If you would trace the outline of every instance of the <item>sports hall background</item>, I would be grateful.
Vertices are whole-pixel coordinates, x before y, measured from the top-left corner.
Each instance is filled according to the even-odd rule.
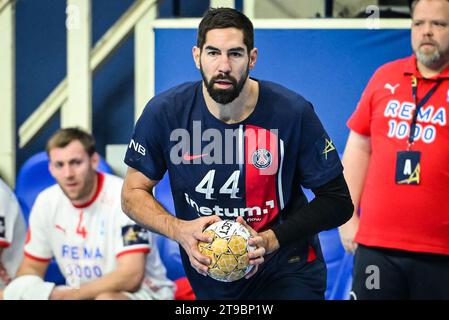
[[[353,26],[348,22],[345,27],[340,26],[343,19],[327,19],[322,28],[308,28],[306,23],[296,23],[292,17],[284,21],[265,19],[255,19],[255,45],[259,50],[259,58],[251,77],[278,82],[298,92],[313,104],[317,113],[336,145],[338,152],[343,152],[348,130],[345,123],[355,107],[365,85],[376,68],[386,62],[411,54],[409,24],[403,19],[391,19],[390,27],[379,29],[368,29],[365,23],[367,16],[362,13],[360,21]],[[66,75],[66,0],[17,0],[15,4],[16,78],[16,129],[20,126]],[[109,60],[92,77],[92,126],[99,153],[106,158],[106,146],[110,144],[128,144],[134,123],[134,37],[132,33]],[[177,26],[180,17],[200,17],[210,4],[208,0],[159,0],[158,18],[172,18],[173,26],[160,26],[155,28],[155,83],[150,85],[154,86],[156,94],[184,81],[200,80],[200,75],[192,60],[191,49],[196,41],[196,28],[199,20]],[[93,0],[92,5],[92,46],[96,43],[114,22],[133,4],[135,0]],[[48,138],[61,125],[58,112],[26,147],[16,149],[16,167],[18,172],[26,160],[43,149]],[[243,0],[234,2],[237,9],[242,9]],[[400,6],[404,1],[390,1]],[[8,138],[2,131],[0,139]],[[295,1],[286,1],[290,6]],[[375,4],[379,5],[379,1],[370,1]],[[342,254],[341,245],[337,250]],[[331,236],[335,240],[335,231]]]

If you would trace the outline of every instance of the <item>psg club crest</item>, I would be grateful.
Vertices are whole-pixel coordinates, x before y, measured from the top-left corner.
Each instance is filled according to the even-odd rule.
[[[258,149],[253,153],[252,158],[252,162],[254,166],[258,169],[265,169],[269,167],[272,163],[272,155],[268,150],[264,149]]]

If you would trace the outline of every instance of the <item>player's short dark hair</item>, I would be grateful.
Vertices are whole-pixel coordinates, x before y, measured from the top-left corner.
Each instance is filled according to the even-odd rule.
[[[254,30],[253,25],[249,18],[239,11],[231,8],[210,8],[205,13],[198,27],[197,44],[198,48],[202,49],[206,41],[207,32],[214,29],[235,28],[243,31],[243,40],[249,53],[254,47]]]
[[[409,0],[410,12],[412,19],[413,17],[414,10],[417,4],[420,0]],[[449,0],[445,0],[448,2],[449,2]]]
[[[49,155],[50,150],[56,148],[63,148],[72,142],[76,140],[80,141],[88,155],[91,156],[95,153],[95,141],[94,137],[90,134],[78,128],[63,128],[65,129],[60,129],[53,134],[48,141],[46,147],[46,151]]]

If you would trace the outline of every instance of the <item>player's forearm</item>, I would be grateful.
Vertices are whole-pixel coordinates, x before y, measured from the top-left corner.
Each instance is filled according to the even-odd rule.
[[[275,225],[272,229],[281,246],[297,241],[301,241],[322,231],[338,227],[350,219],[353,212],[353,207],[348,188],[342,174],[341,175],[322,186],[313,190],[316,196],[311,202],[304,206],[298,207],[302,203],[298,202],[291,202],[285,209],[285,221],[281,224]]]
[[[16,278],[25,275],[35,275],[40,277],[43,279],[45,275],[46,270],[48,266],[47,262],[45,266],[39,266],[37,267],[33,265],[26,264],[22,264],[19,268],[15,276]]]
[[[141,284],[143,277],[143,272],[131,272],[123,270],[116,270],[107,274],[100,278],[90,282],[82,284],[79,289],[73,289],[73,299],[84,300],[95,299],[99,294],[107,292],[134,292],[138,290]]]
[[[150,231],[162,234],[174,240],[176,233],[175,227],[178,223],[178,219],[166,211],[162,206],[148,191],[140,189],[123,189],[122,196],[122,209],[128,216],[139,224],[150,230]]]
[[[351,196],[354,206],[354,214],[350,221],[358,220],[358,212],[360,201],[364,186],[365,180],[367,174],[371,152],[371,143],[369,137],[363,136],[351,131],[347,142],[342,161],[344,168],[344,174]]]

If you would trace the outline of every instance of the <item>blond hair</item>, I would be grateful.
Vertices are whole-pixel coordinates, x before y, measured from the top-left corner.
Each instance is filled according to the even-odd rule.
[[[83,146],[88,155],[91,156],[95,153],[95,141],[94,137],[90,134],[78,128],[63,128],[65,129],[60,129],[54,133],[48,141],[46,147],[46,151],[49,155],[50,150],[56,148],[64,148],[73,141],[78,140]]]

